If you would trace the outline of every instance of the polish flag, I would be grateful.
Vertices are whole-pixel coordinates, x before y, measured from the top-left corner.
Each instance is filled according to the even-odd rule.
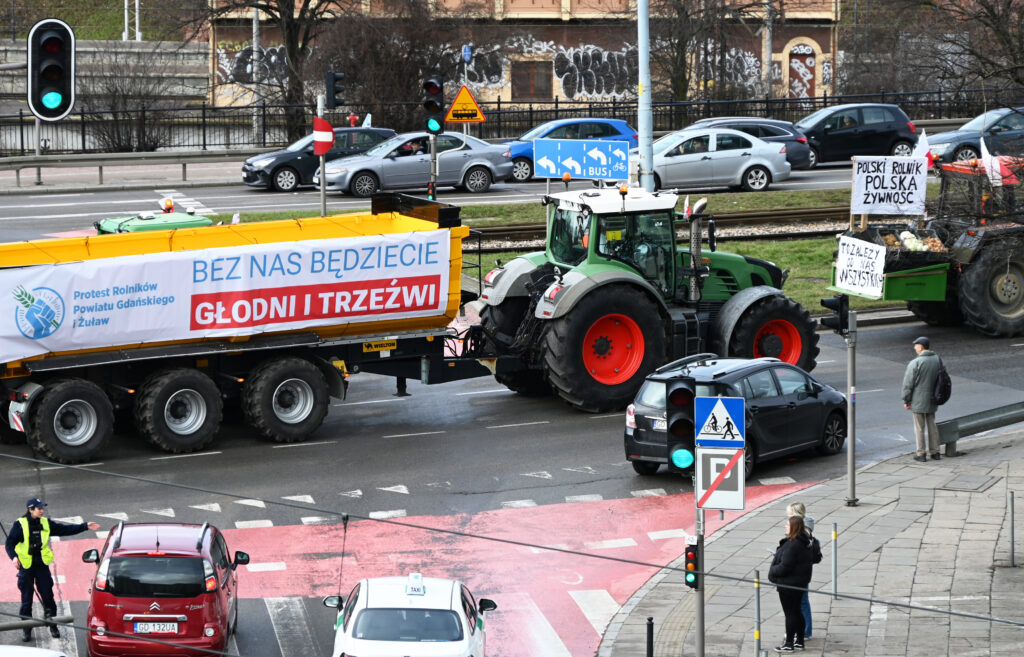
[[[319,117],[313,117],[314,155],[324,155],[329,152],[334,142],[335,138],[332,127],[327,121]]]
[[[980,157],[991,185],[995,187],[1006,185],[1018,184],[1019,180],[1014,174],[1002,161],[999,157],[993,155],[989,152],[985,143],[984,138],[980,141],[981,153]]]
[[[922,129],[921,134],[911,157],[923,157],[927,159],[927,168],[930,169],[934,167],[935,158],[930,151],[930,149],[926,134],[926,130]]]
[[[691,209],[689,200],[689,196],[687,195],[684,202],[684,216],[689,217],[691,216]]]

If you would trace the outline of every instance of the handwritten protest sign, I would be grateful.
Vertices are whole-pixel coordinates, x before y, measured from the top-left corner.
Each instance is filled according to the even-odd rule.
[[[853,163],[853,181],[851,203],[851,214],[924,215],[927,177],[927,157],[855,157]]]
[[[886,247],[844,236],[840,238],[836,262],[835,287],[854,295],[877,299],[881,298],[883,293],[883,272]]]

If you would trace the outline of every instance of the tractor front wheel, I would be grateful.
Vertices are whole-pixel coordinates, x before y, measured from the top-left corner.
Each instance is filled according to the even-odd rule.
[[[623,285],[610,285],[592,290],[565,315],[552,321],[545,335],[543,362],[547,380],[555,392],[574,407],[589,412],[603,412],[622,408],[631,402],[647,374],[666,360],[666,335],[661,316],[656,306],[635,288]]]
[[[807,311],[794,301],[784,296],[777,295],[765,298],[746,310],[733,331],[728,350],[730,355],[747,358],[774,357],[808,371],[814,369],[819,351],[815,323]]]

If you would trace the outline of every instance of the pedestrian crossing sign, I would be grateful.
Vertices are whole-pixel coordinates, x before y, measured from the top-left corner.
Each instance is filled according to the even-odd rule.
[[[741,397],[695,397],[695,423],[698,428],[696,440],[696,447],[712,447],[745,448],[745,400]]]

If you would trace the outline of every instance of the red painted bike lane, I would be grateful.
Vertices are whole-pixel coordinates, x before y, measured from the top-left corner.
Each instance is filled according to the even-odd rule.
[[[243,598],[314,597],[348,592],[360,578],[421,572],[425,575],[462,579],[478,597],[493,598],[499,609],[488,615],[488,649],[500,655],[593,655],[610,613],[623,603],[661,567],[677,559],[684,549],[686,533],[693,534],[693,494],[671,495],[498,510],[469,515],[410,517],[394,521],[350,520],[346,533],[341,525],[294,525],[248,529],[224,529],[230,549],[249,552],[252,563],[240,576],[240,594]],[[80,561],[82,551],[102,545],[101,540],[66,540],[55,544],[63,600],[84,601],[95,566]],[[708,514],[708,534],[756,508],[813,484],[806,483],[747,487],[745,511]],[[0,601],[15,602],[18,598],[12,566],[10,576],[0,578]],[[553,546],[593,556],[539,549],[527,546]],[[599,610],[585,609],[587,600],[606,601]],[[216,513],[209,520],[217,525]]]

